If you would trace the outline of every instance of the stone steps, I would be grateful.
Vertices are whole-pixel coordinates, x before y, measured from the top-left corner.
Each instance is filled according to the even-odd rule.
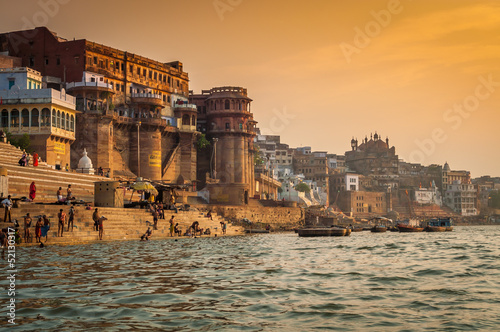
[[[92,215],[94,210],[87,210],[81,206],[77,206],[73,232],[67,230],[67,223],[62,237],[57,237],[57,214],[61,208],[66,212],[70,211],[68,206],[34,204],[30,203],[22,203],[20,207],[12,209],[12,218],[19,220],[21,235],[23,231],[23,219],[25,214],[29,212],[34,221],[30,230],[33,237],[36,221],[35,216],[46,214],[51,219],[51,228],[48,235],[48,244],[73,244],[90,242],[98,240],[98,232],[93,230],[93,224]],[[109,218],[104,223],[104,240],[121,240],[138,239],[153,223],[152,215],[148,210],[140,209],[99,208],[100,214]],[[220,222],[223,218],[213,213],[213,220],[206,218],[204,212],[194,211],[181,211],[177,213],[170,211],[165,211],[165,219],[158,220],[158,230],[153,231],[153,238],[170,238],[169,222],[171,215],[175,216],[175,221],[183,232],[197,219],[203,229],[210,228],[212,236],[216,235],[221,236]],[[243,235],[243,228],[229,224],[227,230],[227,235]],[[13,224],[0,223],[1,228]]]
[[[37,187],[37,194],[34,201],[47,203],[56,201],[56,192],[60,186],[63,190],[63,194],[65,197],[67,185],[72,184],[73,196],[80,200],[93,203],[94,186],[94,182],[99,181],[109,181],[109,178],[94,175],[82,174],[57,170],[49,167],[44,163],[40,163],[38,167],[28,166],[25,167],[19,166],[17,162],[22,154],[22,151],[9,144],[0,142],[0,167],[6,168],[8,172],[9,184],[9,194],[16,198],[25,197],[29,197],[29,186],[33,180]]]

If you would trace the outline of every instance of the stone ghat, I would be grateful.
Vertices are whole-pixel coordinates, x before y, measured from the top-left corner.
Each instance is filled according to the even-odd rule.
[[[34,234],[37,216],[46,214],[50,219],[51,225],[46,245],[56,244],[65,245],[80,244],[98,241],[98,232],[94,230],[92,216],[94,209],[88,210],[81,206],[76,207],[76,214],[73,232],[67,230],[67,223],[62,237],[57,237],[58,224],[57,215],[61,207],[67,214],[70,206],[62,205],[43,205],[28,203],[22,203],[20,207],[12,209],[12,219],[18,219],[21,238],[24,230],[24,216],[29,213],[33,220],[31,230],[33,242],[25,244],[23,238],[21,245],[35,245]],[[130,209],[98,207],[100,214],[109,219],[104,221],[103,241],[130,240],[140,240],[140,236],[145,233],[148,227],[152,228],[153,220],[151,213],[144,209]],[[173,214],[175,223],[179,223],[179,226],[183,233],[194,221],[198,221],[202,229],[210,228],[212,238],[215,234],[222,236],[220,221],[227,221],[216,213],[212,213],[213,220],[206,218],[204,213],[196,210],[188,211],[165,211],[165,219],[158,219],[158,230],[154,230],[151,240],[157,239],[170,238],[169,221]],[[244,227],[234,226],[228,223],[226,236],[244,235]],[[0,223],[1,228],[14,225],[11,223],[5,223]],[[4,210],[0,208],[2,221],[4,214]],[[203,235],[204,238],[210,235]]]

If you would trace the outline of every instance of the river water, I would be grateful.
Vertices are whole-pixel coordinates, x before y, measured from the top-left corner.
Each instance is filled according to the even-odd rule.
[[[16,325],[11,331],[118,331],[133,330],[156,331],[307,331],[321,329],[341,331],[415,331],[500,330],[500,226],[464,227],[445,233],[352,233],[351,237],[299,238],[295,233],[269,234],[235,237],[101,243],[85,245],[17,248],[17,292]],[[2,277],[2,317],[0,328],[6,326],[7,281]]]

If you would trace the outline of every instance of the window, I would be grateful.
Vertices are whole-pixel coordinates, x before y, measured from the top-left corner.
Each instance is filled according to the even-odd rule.
[[[149,72],[149,79],[152,79],[152,74],[153,74],[151,70]]]
[[[243,128],[243,124],[241,123],[239,123],[239,129],[242,130]]]
[[[34,127],[38,127],[39,125],[39,111],[37,109],[33,109],[31,113],[31,126]]]
[[[129,70],[132,75],[133,72],[133,65],[129,65]]]
[[[19,111],[15,109],[11,112],[11,127],[18,127],[19,125]]]
[[[230,128],[230,124],[231,123],[227,122],[226,121],[225,126],[226,131],[228,131]]]
[[[137,69],[137,75],[140,76],[141,70],[138,66]]]
[[[30,57],[29,59],[29,63],[30,67],[33,67],[35,64],[34,57]]]
[[[74,63],[77,64],[79,63],[79,58],[80,57],[76,56],[74,58]]]
[[[9,79],[9,91],[15,84],[15,79]]]
[[[45,107],[42,111],[41,120],[41,124],[42,126],[46,126],[50,127],[50,110],[46,108]]]
[[[230,104],[229,100],[225,100],[225,108],[226,110],[230,109]]]
[[[96,65],[97,65],[98,61],[98,59],[95,55],[93,58],[93,64]]]
[[[121,71],[125,71],[125,67],[124,63],[121,63]]]
[[[9,115],[7,110],[5,109],[3,109],[1,115],[1,127],[6,128],[8,127],[9,121],[8,122]]]
[[[143,76],[146,77],[147,73],[146,69],[143,69]]]
[[[157,76],[158,78],[157,73],[157,72],[154,72],[154,79],[157,80]]]
[[[49,65],[49,60],[46,56],[45,61],[45,65]]]
[[[56,64],[59,65],[60,65],[60,59],[58,56],[56,59]]]

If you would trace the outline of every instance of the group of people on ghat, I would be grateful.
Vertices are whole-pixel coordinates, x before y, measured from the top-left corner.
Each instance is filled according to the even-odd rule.
[[[29,166],[30,160],[30,155],[23,149],[22,155],[18,162],[19,165],[22,166]],[[39,157],[37,153],[33,153],[33,166],[36,167],[38,166],[39,161]]]
[[[59,188],[56,193],[58,203],[67,203],[72,200],[75,200],[75,198],[72,193],[72,191],[71,184],[69,184],[66,190],[66,196],[63,195],[63,192],[62,187],[59,187]]]

